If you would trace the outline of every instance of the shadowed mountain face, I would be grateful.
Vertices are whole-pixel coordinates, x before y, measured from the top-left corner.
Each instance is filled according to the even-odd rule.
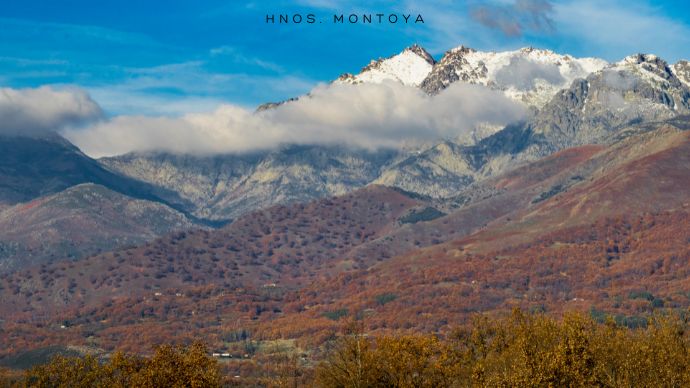
[[[38,136],[0,136],[0,228],[0,272],[19,269],[32,264],[83,257],[87,255],[144,242],[169,232],[201,225],[198,221],[172,208],[184,209],[186,205],[177,194],[110,171],[78,150],[75,146],[56,134],[45,134]]]
[[[165,202],[179,208],[184,208],[184,203],[178,199],[175,193],[163,191],[143,182],[111,172],[94,160],[85,155],[65,139],[55,134],[47,134],[42,136],[31,137],[19,136],[0,136],[0,203],[13,204],[30,200],[40,196],[52,194],[81,183],[93,183],[101,185],[119,193],[136,198]]]

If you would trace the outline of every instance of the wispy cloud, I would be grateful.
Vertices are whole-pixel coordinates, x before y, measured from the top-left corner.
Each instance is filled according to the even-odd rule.
[[[18,65],[23,66],[28,66],[63,65],[67,65],[68,61],[60,59],[36,59],[16,57],[6,56],[0,56],[0,63],[9,63]]]
[[[672,62],[690,54],[690,26],[661,13],[659,8],[647,4],[606,0],[598,1],[586,0],[584,1],[556,3],[554,7],[554,20],[557,24],[562,40],[576,46],[586,47],[591,55],[619,58],[635,53],[642,52],[655,53]]]
[[[206,97],[161,93],[155,93],[148,91],[141,91],[135,86],[124,84],[89,87],[87,89],[92,98],[97,101],[110,116],[125,115],[138,115],[178,117],[190,113],[210,112],[223,104],[226,100],[216,97]]]
[[[0,23],[3,27],[0,31],[0,38],[7,39],[33,40],[35,38],[42,38],[46,44],[53,44],[57,42],[69,44],[78,43],[82,44],[87,43],[115,44],[131,46],[162,46],[161,43],[144,34],[124,31],[92,25],[63,23],[29,20],[6,18],[0,17]]]
[[[439,53],[461,44],[480,49],[498,51],[530,45],[547,48],[580,56],[596,56],[612,61],[637,52],[650,52],[655,53],[672,62],[689,55],[690,39],[690,27],[686,21],[675,18],[669,7],[645,0],[631,1],[625,0],[557,0],[495,0],[487,2],[469,1],[460,3],[448,0],[425,1],[419,0],[406,0],[404,8],[421,12],[427,21],[425,30],[413,32],[432,53]]]
[[[267,74],[226,73],[209,71],[205,61],[192,61],[182,63],[170,64],[146,68],[134,68],[126,69],[126,77],[117,84],[101,87],[101,96],[107,87],[124,96],[128,94],[142,101],[148,97],[151,104],[141,105],[141,109],[137,110],[136,106],[130,106],[128,111],[121,105],[117,113],[164,114],[172,114],[171,109],[183,108],[188,104],[192,104],[189,111],[177,110],[176,115],[197,111],[210,103],[216,106],[222,101],[249,101],[245,104],[252,105],[268,101],[277,96],[282,96],[283,99],[304,94],[314,86],[316,81],[288,74]],[[168,104],[161,106],[154,103],[158,100],[167,100]],[[113,106],[104,101],[103,104],[111,111]]]
[[[470,14],[472,18],[487,27],[500,30],[505,35],[511,37],[522,36],[525,30],[529,30],[543,32],[552,32],[554,28],[554,24],[552,18],[553,6],[551,1],[543,0],[517,0],[512,3],[504,4],[492,4],[490,3],[472,7]]]
[[[461,45],[482,49],[488,49],[498,51],[514,47],[516,36],[506,40],[505,35],[474,20],[469,14],[472,7],[464,2],[460,3],[450,0],[425,1],[421,0],[406,0],[403,7],[422,14],[425,20],[425,29],[417,31],[411,31],[413,37],[417,38],[431,52],[437,54],[442,53],[451,48]]]
[[[209,53],[213,57],[226,56],[231,58],[231,60],[238,64],[261,67],[260,68],[276,72],[283,72],[284,70],[280,65],[254,57],[245,55],[236,48],[229,46],[221,46],[211,49]]]

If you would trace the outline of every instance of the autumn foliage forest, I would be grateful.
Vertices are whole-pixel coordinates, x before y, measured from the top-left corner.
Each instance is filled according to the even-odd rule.
[[[686,317],[690,302],[690,132],[665,127],[620,141],[612,146],[586,146],[565,150],[477,184],[445,202],[374,184],[344,196],[277,206],[243,216],[223,228],[190,230],[171,234],[145,244],[72,261],[55,261],[0,275],[0,367],[8,368],[9,380],[59,385],[66,370],[94,370],[89,377],[113,385],[137,382],[145,387],[157,373],[159,352],[194,357],[193,370],[200,361],[212,384],[358,386],[519,386],[647,386],[688,386],[688,340]]]

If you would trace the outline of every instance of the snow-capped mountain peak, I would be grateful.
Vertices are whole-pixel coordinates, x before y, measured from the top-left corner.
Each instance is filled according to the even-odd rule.
[[[496,52],[482,52],[464,46],[460,46],[448,51],[434,68],[429,76],[422,84],[422,88],[430,94],[438,93],[452,83],[458,81],[484,85],[493,89],[501,90],[509,97],[538,108],[542,106],[559,90],[568,86],[575,78],[582,78],[606,66],[608,62],[595,58],[575,58],[569,55],[561,55],[548,50],[526,47],[514,51]]]
[[[417,55],[425,60],[431,65],[433,66],[436,62],[434,58],[422,47],[417,44],[412,44],[414,45],[410,46],[403,50],[403,53],[407,52],[411,52]]]
[[[419,86],[431,71],[435,61],[431,55],[423,48],[415,44],[405,49],[400,53],[390,57],[373,60],[356,75],[346,73],[340,76],[336,82],[349,83],[358,83],[365,82],[378,83],[388,80],[398,81],[407,86]]]
[[[622,60],[610,66],[608,69],[614,71],[630,73],[651,84],[664,90],[681,88],[690,86],[690,66],[688,66],[687,61],[680,61],[671,67],[665,60],[653,54],[634,54],[626,57]]]
[[[495,52],[484,52],[462,45],[449,49],[438,62],[423,48],[415,44],[407,48],[398,54],[384,59],[373,60],[356,75],[345,73],[334,82],[355,84],[365,82],[380,83],[386,80],[397,81],[408,86],[419,87],[429,94],[436,94],[453,83],[460,82],[483,85],[493,89],[502,91],[508,97],[533,107],[540,108],[560,90],[568,87],[576,78],[582,78],[609,65],[606,61],[596,58],[576,58],[570,55],[562,55],[549,50],[530,47],[521,48],[513,51]]]

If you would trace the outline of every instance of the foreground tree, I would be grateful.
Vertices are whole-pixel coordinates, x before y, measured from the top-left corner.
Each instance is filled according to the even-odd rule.
[[[183,387],[217,387],[221,385],[221,376],[217,361],[210,357],[204,345],[197,343],[187,347],[176,347],[165,345],[158,347],[151,358],[142,358],[116,353],[107,363],[100,363],[94,356],[76,357],[57,356],[47,364],[35,367],[27,371],[23,382],[25,386],[38,387]]]
[[[666,387],[690,387],[690,340],[687,334],[687,321],[669,316],[654,318],[647,328],[631,329],[617,325],[611,320],[604,324],[598,324],[590,318],[579,314],[568,314],[560,321],[541,315],[527,315],[516,309],[510,317],[497,320],[478,317],[470,328],[456,331],[443,341],[432,335],[420,336],[385,336],[377,338],[367,338],[361,335],[341,338],[325,361],[317,367],[317,385],[324,387],[437,387],[474,386],[499,387],[583,387],[587,386],[618,387],[657,386]]]

